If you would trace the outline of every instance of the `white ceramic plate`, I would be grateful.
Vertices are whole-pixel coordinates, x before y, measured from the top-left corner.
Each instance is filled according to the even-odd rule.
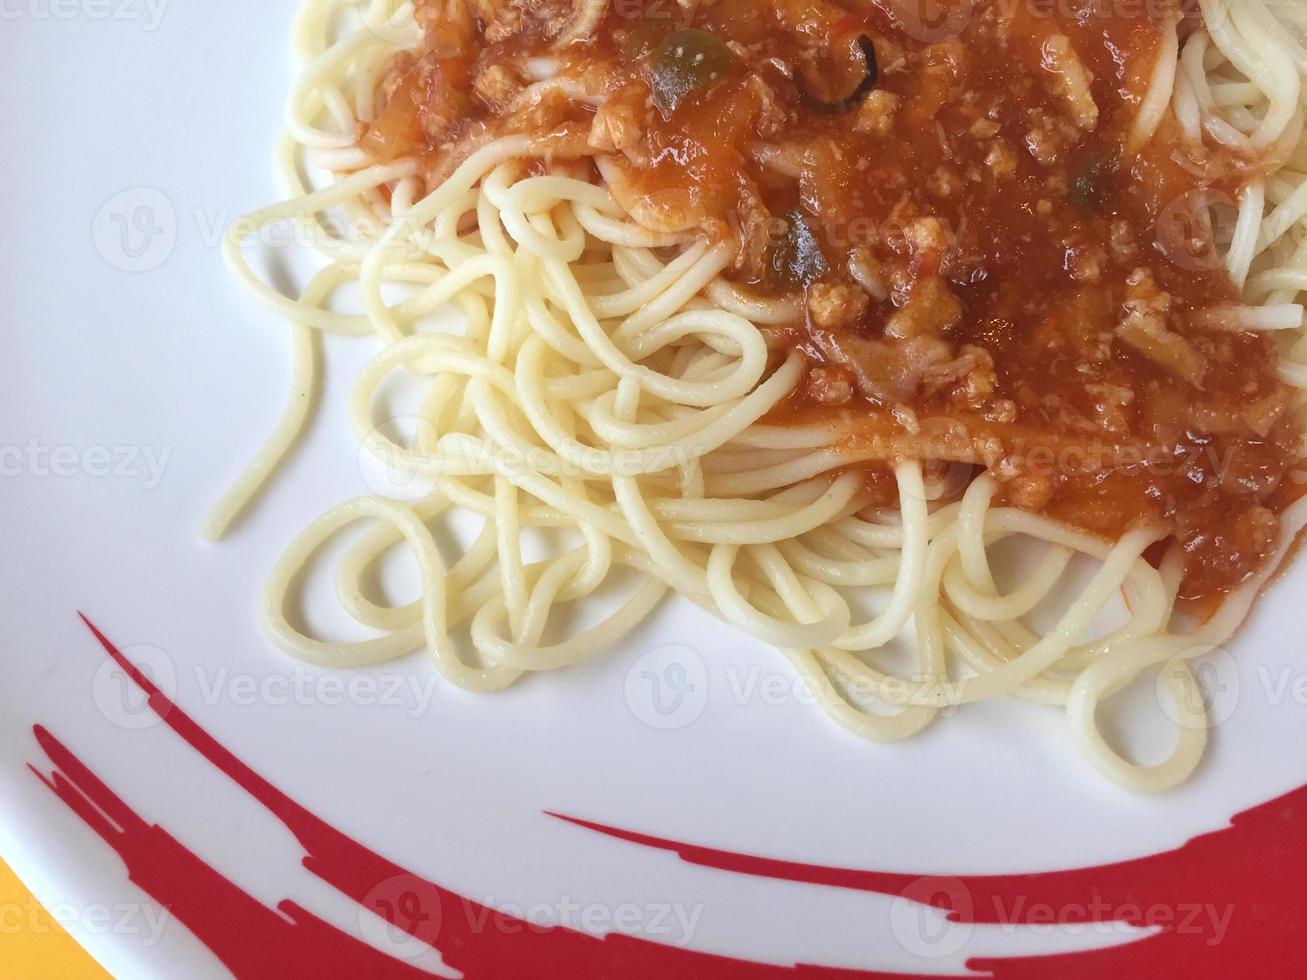
[[[1209,758],[1192,784],[1163,798],[1133,798],[1104,783],[1077,759],[1059,712],[1015,702],[974,707],[903,746],[874,746],[847,736],[806,702],[783,658],[680,602],[670,604],[610,657],[486,698],[445,686],[421,656],[359,675],[333,675],[292,664],[261,636],[254,610],[265,573],[293,532],[330,504],[369,491],[354,442],[334,404],[369,345],[333,347],[324,413],[296,461],[229,543],[202,546],[193,529],[276,414],[286,382],[284,329],[230,284],[215,246],[225,224],[276,195],[269,161],[287,82],[290,3],[179,4],[163,0],[20,0],[2,7],[0,116],[5,144],[0,397],[0,852],[106,967],[123,977],[409,975],[416,970],[466,976],[766,976],[766,965],[932,974],[1131,976],[1191,967],[1196,975],[1292,975],[1307,898],[1293,876],[1307,839],[1307,773],[1299,748],[1307,726],[1302,562],[1266,599],[1234,648],[1204,671],[1218,724]],[[162,692],[151,704],[77,616],[82,610]],[[1146,689],[1123,706],[1145,751],[1160,707]],[[630,832],[616,837],[552,813]]]

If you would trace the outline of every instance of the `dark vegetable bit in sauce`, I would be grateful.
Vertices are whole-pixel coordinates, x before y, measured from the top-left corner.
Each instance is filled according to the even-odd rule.
[[[821,245],[801,211],[793,210],[785,215],[783,220],[787,230],[783,238],[777,245],[773,254],[773,267],[777,282],[783,284],[807,286],[827,275],[830,269],[823,253]]]
[[[880,74],[874,42],[866,34],[859,34],[852,44],[852,71],[855,81],[850,92],[842,96],[829,91],[830,84],[819,71],[813,74],[805,80],[805,103],[820,112],[833,113],[847,112],[857,107],[865,95],[875,88]],[[837,79],[842,74],[837,70],[834,74]]]
[[[1092,213],[1106,202],[1111,190],[1110,185],[1116,170],[1116,161],[1113,155],[1100,152],[1092,152],[1075,163],[1072,168],[1072,178],[1069,193],[1069,199],[1073,206],[1085,213]]]
[[[649,81],[653,102],[665,119],[670,118],[693,93],[706,91],[725,78],[736,64],[736,57],[720,39],[705,31],[694,29],[676,30],[665,37],[654,53],[649,69]]]

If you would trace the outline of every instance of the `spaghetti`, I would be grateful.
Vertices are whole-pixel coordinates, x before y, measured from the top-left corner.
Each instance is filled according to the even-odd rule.
[[[909,215],[897,281],[872,248],[833,263],[825,175],[842,165],[838,97],[869,88],[859,57],[878,58],[879,83],[856,118],[868,140],[884,138],[893,110],[913,118],[939,64],[956,73],[957,40],[919,34],[895,7],[785,3],[773,8],[826,26],[820,57],[772,83],[778,103],[812,106],[807,148],[778,127],[728,161],[683,154],[667,171],[632,149],[619,111],[637,86],[646,141],[684,137],[683,104],[757,89],[772,68],[741,69],[772,50],[709,3],[681,26],[624,23],[608,5],[305,0],[293,35],[300,73],[278,157],[287,202],[259,210],[225,237],[224,258],[258,300],[292,324],[293,391],[275,432],[205,524],[206,537],[221,538],[287,456],[309,418],[322,334],[375,337],[381,349],[355,382],[346,408],[355,435],[381,458],[423,475],[431,490],[412,504],[375,496],[340,504],[297,536],[273,570],[262,614],[272,639],[288,654],[329,668],[374,665],[426,648],[444,678],[471,691],[497,691],[529,673],[566,667],[614,646],[673,592],[784,652],[834,720],[865,739],[901,740],[923,729],[946,707],[1009,695],[1065,709],[1077,744],[1100,773],[1134,791],[1161,791],[1185,781],[1201,760],[1208,728],[1191,661],[1231,637],[1307,522],[1307,504],[1292,490],[1302,449],[1298,405],[1286,391],[1307,388],[1302,295],[1307,280],[1307,155],[1302,138],[1306,14],[1257,0],[1205,1],[1196,20],[1169,8],[1108,38],[1125,63],[1119,106],[1105,102],[1068,36],[1027,13],[970,7],[961,40],[1041,30],[1029,77],[1049,81],[1029,143],[1110,132],[1120,158],[1185,202],[1179,223],[1160,204],[1149,212],[1164,252],[1169,228],[1186,248],[1205,229],[1219,246],[1170,287],[1187,318],[1180,334],[1161,329],[1148,259],[1135,250],[1115,283],[1109,253],[1068,247],[1079,297],[1125,288],[1127,315],[1101,371],[1134,370],[1149,391],[1192,390],[1207,409],[1237,385],[1279,406],[1256,440],[1266,486],[1209,474],[1202,500],[1148,472],[1149,453],[1178,449],[1122,436],[1074,474],[1038,481],[1011,434],[1024,425],[1048,445],[1094,457],[1090,437],[1003,389],[1004,342],[960,342],[952,292],[962,291],[968,317],[997,322],[1041,272],[999,289],[946,267],[954,252],[916,241],[935,227]],[[1174,702],[1177,744],[1161,763],[1136,764],[1108,744],[1095,720],[1101,704],[1151,669]],[[289,614],[300,573],[335,534],[370,520],[339,566],[338,595],[349,615],[378,635],[361,642],[329,642],[303,632]],[[243,248],[263,227],[295,222],[327,261],[298,298],[285,295],[255,273]],[[1176,531],[1218,492],[1263,542],[1233,557]],[[423,384],[422,426],[411,442],[380,436],[373,415],[380,388],[398,374]],[[364,585],[379,561],[397,546],[417,557],[423,594],[406,606],[381,603]],[[986,187],[1006,186],[1007,148],[979,115],[966,132],[980,140]],[[993,556],[1010,539],[1038,546],[1015,587],[1000,589]],[[956,160],[946,86],[936,97],[941,200]],[[752,203],[775,215],[788,185],[800,195],[778,234],[755,241]],[[481,530],[453,561],[437,543],[436,527],[474,517]],[[878,664],[878,653],[900,635],[914,638],[915,668],[903,677]],[[533,528],[565,531],[547,558],[527,560],[521,540]],[[1105,195],[1091,166],[1063,189],[1077,207]],[[1158,485],[1175,499],[1166,516],[1103,503],[1141,504]],[[1057,601],[1078,558],[1097,570],[1070,602]],[[574,608],[602,608],[601,621],[571,632],[560,626]],[[1131,616],[1106,633],[1094,625],[1121,594]],[[691,63],[704,77],[655,66],[702,42]],[[490,65],[448,53],[469,46],[514,54]],[[463,324],[454,332],[427,329],[431,316],[453,306]],[[362,312],[342,312],[334,298],[357,289]],[[981,217],[1016,200],[974,197]],[[723,174],[748,156],[753,185]],[[939,281],[949,287],[928,307],[913,304]],[[609,593],[632,573],[638,584],[614,604]],[[908,352],[935,351],[909,378]],[[1033,614],[1054,607],[1054,625],[1037,631]],[[697,185],[665,179],[700,167]],[[1062,220],[1039,204],[1032,222]],[[857,35],[850,64],[835,56]],[[1117,466],[1124,447],[1146,454]]]

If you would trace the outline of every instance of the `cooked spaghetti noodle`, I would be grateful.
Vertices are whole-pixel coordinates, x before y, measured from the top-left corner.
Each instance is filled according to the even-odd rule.
[[[368,496],[331,509],[294,540],[273,571],[263,612],[272,639],[290,655],[331,668],[377,664],[426,648],[442,675],[462,688],[489,692],[611,649],[672,591],[785,653],[835,721],[866,739],[899,740],[922,730],[946,707],[1008,695],[1065,708],[1077,744],[1101,774],[1139,792],[1172,788],[1195,771],[1208,734],[1191,660],[1232,637],[1307,521],[1300,490],[1301,424],[1295,390],[1307,388],[1302,296],[1307,283],[1307,153],[1302,144],[1305,13],[1255,0],[1203,1],[1199,18],[1166,4],[1126,25],[1113,13],[1077,32],[1044,5],[962,4],[946,35],[892,3],[637,4],[625,14],[606,3],[305,0],[294,33],[300,73],[278,159],[288,202],[259,210],[227,234],[223,256],[257,298],[292,323],[292,396],[274,433],[204,527],[220,538],[268,480],[304,429],[317,380],[320,333],[373,337],[381,347],[349,394],[349,424],[371,451],[426,477],[431,492],[413,503]],[[1147,671],[1158,671],[1178,719],[1176,745],[1163,762],[1136,765],[1107,744],[1095,719],[1100,705]],[[367,519],[374,523],[343,558],[337,591],[349,615],[378,634],[358,643],[307,636],[289,615],[299,574],[336,533]],[[328,263],[295,298],[256,275],[243,248],[261,229],[283,221],[303,228]],[[373,415],[379,389],[397,373],[424,384],[420,432],[408,443],[380,436]],[[391,607],[364,587],[372,568],[399,545],[417,557],[421,599]],[[1063,369],[1071,313],[1116,323],[1067,364],[1093,397],[1093,411],[1040,385]],[[928,192],[850,162],[850,132],[878,153],[900,138],[905,160],[931,160]],[[1158,461],[1213,445],[1256,456],[1256,467],[1159,473]],[[1003,592],[991,564],[1009,538],[1039,545],[1019,584]],[[1130,422],[1148,401],[1193,411],[1174,436]],[[479,519],[481,532],[455,557],[440,548],[435,528],[458,517]],[[540,561],[524,557],[524,531],[563,528],[575,535]],[[915,642],[915,668],[903,677],[878,664],[878,652],[905,634]],[[1098,568],[1070,602],[1058,601],[1077,557]],[[573,606],[602,608],[600,622],[570,633],[559,626]],[[1094,624],[1120,595],[1131,615],[1106,634]],[[1015,260],[984,249],[1017,225],[1048,239],[1010,234]],[[429,317],[452,306],[462,317],[458,331],[427,330]],[[1018,111],[1032,163],[1002,137]],[[874,217],[838,249],[833,229],[856,225],[858,207]],[[640,583],[614,606],[608,591],[624,570]],[[333,301],[348,286],[362,297],[362,312],[343,313]],[[1060,454],[1051,474],[1034,467],[1036,447]],[[957,225],[944,240],[926,195]],[[1213,520],[1231,525],[1226,538],[1193,530]],[[1037,631],[1033,614],[1053,605],[1055,624]],[[1050,296],[1049,309],[1032,315],[1027,293]],[[1151,229],[1157,249],[1126,239]]]

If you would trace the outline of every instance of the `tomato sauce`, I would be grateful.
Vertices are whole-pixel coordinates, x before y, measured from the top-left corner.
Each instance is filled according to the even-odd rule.
[[[1183,144],[1169,112],[1140,139],[1139,120],[1181,10],[1162,1],[1026,0],[771,0],[612,0],[585,35],[559,48],[555,41],[589,4],[546,0],[420,0],[429,35],[427,50],[397,60],[383,86],[384,110],[360,141],[378,160],[417,153],[435,182],[477,141],[508,132],[550,133],[558,158],[598,162],[618,199],[645,223],[741,240],[740,258],[728,276],[766,298],[801,297],[803,313],[775,339],[808,355],[810,376],[766,421],[838,426],[851,448],[885,446],[885,459],[914,456],[986,467],[1000,479],[1002,499],[1113,539],[1140,521],[1164,522],[1186,554],[1185,598],[1212,600],[1251,577],[1278,544],[1278,514],[1304,491],[1300,424],[1268,338],[1213,321],[1206,311],[1239,305],[1239,292],[1215,254],[1206,203],[1232,200],[1260,162]],[[552,91],[537,84],[548,77],[569,83]]]

